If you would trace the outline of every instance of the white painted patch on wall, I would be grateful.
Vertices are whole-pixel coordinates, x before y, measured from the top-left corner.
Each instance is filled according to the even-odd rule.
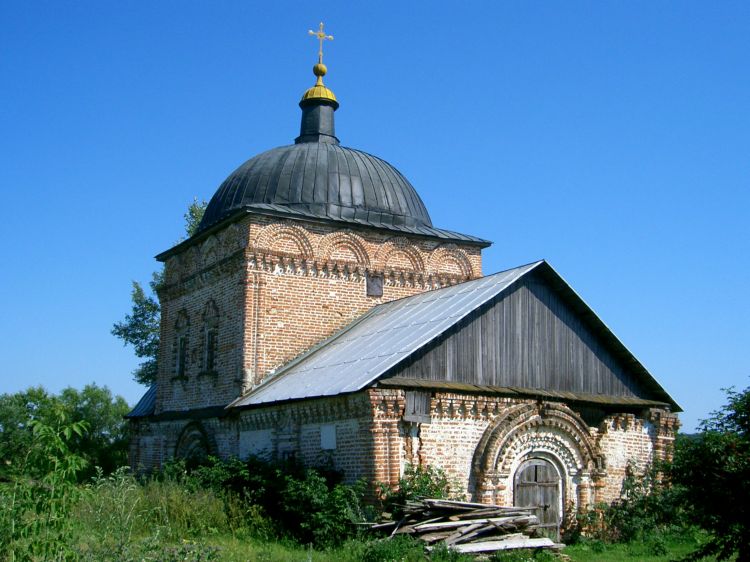
[[[241,431],[239,435],[239,457],[244,460],[251,456],[268,459],[271,455],[272,449],[272,432],[268,429],[263,430]]]
[[[321,437],[320,448],[323,450],[332,450],[336,449],[336,426],[332,424],[326,424],[320,426],[320,439]]]

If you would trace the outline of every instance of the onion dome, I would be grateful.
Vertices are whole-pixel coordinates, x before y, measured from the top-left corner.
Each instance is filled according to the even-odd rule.
[[[490,244],[481,239],[434,228],[424,203],[410,182],[391,164],[365,152],[341,146],[335,133],[334,112],[340,107],[335,95],[322,81],[328,70],[322,61],[322,44],[324,39],[333,39],[323,33],[322,29],[313,33],[321,42],[318,62],[313,68],[316,84],[304,92],[299,105],[302,111],[300,133],[293,144],[272,149],[251,158],[229,175],[212,197],[197,231],[197,235],[239,214],[248,212],[349,223],[484,245]]]

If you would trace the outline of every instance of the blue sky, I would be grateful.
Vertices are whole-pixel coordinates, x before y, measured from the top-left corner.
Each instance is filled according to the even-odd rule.
[[[0,5],[0,186],[2,197],[3,274],[0,278],[0,393],[41,384],[53,390],[94,382],[105,384],[134,404],[143,390],[130,377],[138,359],[108,332],[129,310],[130,280],[147,281],[157,265],[152,256],[170,247],[183,234],[183,212],[194,195],[208,200],[224,178],[244,160],[266,149],[290,143],[299,131],[298,98],[311,83],[318,44],[306,33],[322,19],[336,40],[326,45],[327,83],[338,96],[337,133],[343,144],[375,153],[397,166],[420,192],[437,226],[481,236],[496,242],[484,255],[485,274],[545,257],[558,270],[686,410],[681,419],[687,432],[723,402],[722,387],[746,388],[750,382],[749,223],[750,215],[750,2],[325,2],[32,2],[7,0]]]

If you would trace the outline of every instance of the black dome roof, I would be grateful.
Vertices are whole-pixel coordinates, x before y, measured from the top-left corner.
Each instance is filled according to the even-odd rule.
[[[479,245],[484,248],[491,243],[480,238],[434,227],[424,204],[412,185],[398,170],[383,160],[361,151],[341,146],[335,134],[334,113],[339,106],[334,94],[321,81],[327,69],[320,63],[313,68],[318,79],[315,86],[307,90],[299,104],[302,111],[300,134],[293,145],[279,147],[255,156],[236,169],[220,186],[209,203],[196,233],[188,240],[157,256],[162,261],[180,248],[205,234],[210,228],[244,212],[278,215],[293,218],[333,221]]]
[[[336,140],[311,142],[298,139],[298,144],[276,148],[251,158],[231,174],[221,185],[209,203],[199,228],[201,231],[241,209],[267,210],[339,221],[354,222],[379,227],[431,227],[432,223],[424,204],[414,188],[398,170],[382,159],[357,150],[340,146]]]

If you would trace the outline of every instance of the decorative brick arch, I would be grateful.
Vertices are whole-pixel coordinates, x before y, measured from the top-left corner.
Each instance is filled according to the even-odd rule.
[[[226,255],[230,254],[246,245],[246,235],[237,223],[233,223],[224,229],[220,235],[221,244],[223,253]]]
[[[187,424],[182,430],[175,446],[174,456],[181,459],[185,459],[188,462],[199,462],[207,456],[212,454],[216,454],[216,445],[213,438],[207,431],[201,422],[194,421]]]
[[[165,266],[165,283],[169,284],[177,282],[180,278],[182,266],[181,261],[181,255],[173,255],[167,259]]]
[[[209,265],[216,261],[217,257],[218,257],[219,243],[216,237],[212,235],[206,239],[206,241],[201,245],[200,250],[202,257],[202,262],[204,266]]]
[[[219,317],[219,311],[217,306],[214,300],[210,299],[206,304],[203,311],[202,317],[203,323],[212,326],[218,325]]]
[[[186,276],[192,274],[198,266],[200,257],[198,246],[194,245],[181,254],[180,265],[182,274]]]
[[[483,435],[474,453],[471,478],[475,494],[478,499],[490,497],[490,501],[497,501],[495,495],[511,487],[513,473],[528,458],[545,458],[551,460],[563,471],[565,479],[569,481],[590,475],[604,469],[604,458],[589,433],[588,428],[580,416],[562,404],[543,403],[539,404],[523,404],[511,407],[492,422]]]
[[[352,232],[346,231],[328,234],[319,242],[318,255],[323,262],[331,261],[335,261],[334,256],[335,251],[339,249],[345,249],[350,251],[355,257],[355,262],[368,268],[370,264],[370,259],[363,239]]]
[[[420,252],[406,237],[395,237],[389,239],[381,245],[376,254],[374,261],[374,267],[381,271],[387,268],[390,260],[393,256],[400,253],[404,255],[411,265],[411,269],[416,272],[424,272],[425,268],[424,261]]]
[[[452,244],[438,246],[430,255],[428,263],[428,272],[434,274],[457,273],[467,279],[474,278],[474,273],[470,262],[465,252]]]
[[[306,231],[298,226],[287,223],[275,223],[265,227],[256,238],[255,247],[258,251],[272,252],[281,250],[283,253],[294,253],[303,258],[312,258],[314,254],[313,248]],[[289,242],[295,249],[291,252],[289,250]]]
[[[189,316],[186,309],[182,308],[178,313],[175,322],[175,330],[178,332],[183,332],[189,329],[190,323]]]

